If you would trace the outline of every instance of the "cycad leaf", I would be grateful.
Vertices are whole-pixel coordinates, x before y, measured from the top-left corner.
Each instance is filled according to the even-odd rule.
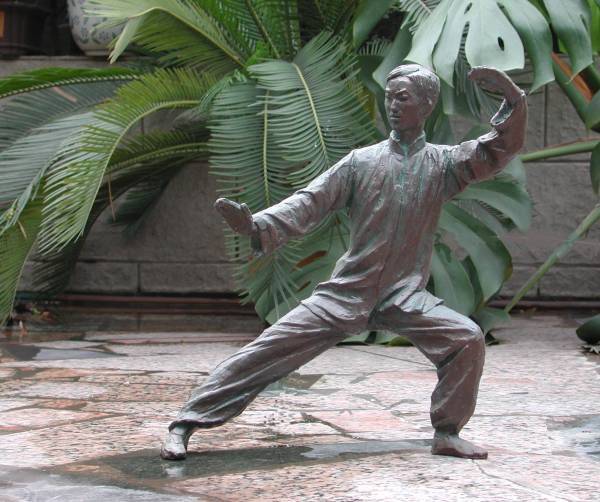
[[[63,86],[78,84],[95,83],[109,81],[122,81],[131,80],[137,78],[139,72],[128,68],[121,68],[117,67],[102,69],[76,68],[60,68],[48,67],[15,74],[0,79],[0,99],[17,94],[41,90],[50,87]]]
[[[152,133],[130,140],[118,150],[111,160],[110,169],[110,176],[105,176],[91,209],[90,214],[81,237],[60,249],[45,253],[42,258],[34,263],[34,287],[45,296],[58,294],[65,289],[86,237],[96,220],[109,205],[146,180],[161,173],[167,174],[171,170],[176,172],[188,155],[203,155],[206,150],[205,144],[180,142],[178,151],[174,144],[179,140],[184,139],[170,133],[162,133],[164,137],[160,138],[161,133]]]
[[[66,138],[74,134],[91,122],[91,112],[78,113],[53,122],[33,131],[28,135],[16,141],[8,148],[0,152],[0,174],[4,181],[0,189],[0,209],[10,206],[0,215],[0,232],[5,228],[15,225],[22,212],[28,204],[29,200],[35,196],[43,178]]]
[[[362,104],[349,89],[349,82],[357,73],[355,61],[340,40],[325,33],[316,37],[300,50],[293,62],[272,61],[250,67],[249,72],[256,78],[259,88],[271,93],[269,99],[273,106],[270,111],[276,142],[284,158],[293,163],[309,163],[306,167],[295,172],[290,178],[296,186],[304,186],[319,174],[323,172],[353,148],[375,138],[375,130]]]
[[[400,7],[405,14],[403,21],[402,28],[408,28],[412,33],[425,21],[433,14],[434,10],[440,4],[440,0],[399,0]]]
[[[5,209],[0,216],[0,229],[14,225],[20,217],[21,212],[35,195],[47,170],[55,159],[61,145],[70,135],[74,134],[90,121],[90,116],[84,110],[112,95],[120,83],[115,81],[89,84],[80,84],[33,92],[12,99],[4,110],[4,121],[0,131],[0,145],[4,148],[0,152],[0,174],[3,180],[0,190],[0,210]]]
[[[11,312],[16,292],[25,262],[32,248],[38,233],[41,217],[41,201],[38,197],[29,202],[17,223],[0,234],[0,325],[4,324]]]
[[[357,9],[353,25],[353,43],[356,48],[360,47],[368,38],[371,32],[393,4],[397,0],[362,0]]]
[[[293,188],[288,179],[291,169],[291,164],[283,160],[278,147],[275,142],[273,120],[270,110],[272,104],[268,93],[259,89],[251,82],[237,82],[219,94],[214,103],[212,109],[210,128],[212,135],[209,145],[211,153],[211,172],[217,176],[220,195],[231,198],[238,199],[248,204],[252,211],[259,211],[280,201],[292,192]]]
[[[33,92],[14,97],[8,101],[2,109],[2,119],[0,123],[0,150],[7,148],[18,139],[51,122],[78,112],[86,110],[112,96],[116,90],[124,82],[101,82],[97,83],[82,84],[51,88]]]
[[[351,34],[353,15],[360,0],[304,0],[299,2],[298,6],[299,10],[299,15],[303,25],[303,33],[308,37],[313,37],[323,31],[329,31],[349,41]]]
[[[236,32],[222,29],[221,25],[199,3],[182,0],[137,0],[133,2],[126,0],[90,0],[86,11],[89,15],[105,17],[113,24],[128,22],[128,28],[116,41],[111,60],[116,60],[127,45],[119,40],[133,41],[156,53],[166,52],[165,61],[208,68],[212,71],[223,72],[243,66],[243,60],[251,54],[248,48],[235,43],[240,41],[240,37],[234,38]],[[142,17],[142,22],[133,24],[132,20]]]
[[[351,117],[352,113],[336,106],[347,103],[361,106],[351,93],[340,101],[337,97],[340,92],[349,92],[345,86],[336,87],[342,79],[336,74],[337,68],[327,68],[338,63],[335,59],[319,58],[314,61],[325,61],[330,80],[318,80],[308,62],[301,59],[302,51],[294,63],[279,61],[259,65],[259,86],[247,81],[235,82],[216,97],[212,110],[211,133],[211,169],[218,179],[220,194],[247,203],[254,212],[280,201],[295,190],[290,178],[298,164],[303,165],[315,157],[314,149],[302,143],[298,146],[290,146],[287,134],[291,123],[301,120],[307,121],[297,134],[307,134],[303,129],[308,129],[308,137],[319,138],[319,131],[324,136],[324,153],[318,152],[321,164],[314,175],[325,169],[354,146],[356,140],[347,134],[341,135],[329,142],[329,130],[321,131],[320,126],[322,117],[328,123],[336,117],[344,123],[344,115]],[[332,231],[338,239],[337,219],[331,217],[320,228],[299,242],[291,242],[273,255],[248,262],[250,252],[247,240],[229,234],[227,241],[229,256],[240,264],[236,277],[249,298],[255,302],[257,312],[264,318],[278,317],[295,306],[300,298],[311,293],[317,276],[320,283],[330,273],[334,262],[341,253],[332,244]],[[294,107],[294,116],[289,116],[288,105]],[[310,180],[306,174],[301,184],[305,184]],[[278,75],[285,77],[281,83],[277,79]],[[277,73],[280,67],[288,73]],[[260,86],[266,80],[271,86]],[[289,89],[297,84],[301,89]],[[309,66],[308,76],[303,70]],[[293,79],[286,81],[291,73]]]
[[[60,248],[80,237],[84,229],[101,182],[114,152],[128,131],[142,118],[162,109],[191,107],[197,105],[203,94],[213,83],[211,78],[199,75],[192,70],[159,70],[121,88],[114,99],[96,110],[91,124],[70,138],[61,148],[60,157],[48,174],[45,198],[44,219],[40,236],[40,249],[45,252]]]

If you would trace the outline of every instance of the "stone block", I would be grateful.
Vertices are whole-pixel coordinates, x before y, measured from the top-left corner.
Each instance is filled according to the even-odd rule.
[[[534,204],[532,230],[538,230],[551,232],[561,238],[566,238],[592,209],[597,202],[597,197],[592,191],[589,173],[589,167],[586,163],[565,162],[563,163],[535,163],[527,164],[528,189]],[[600,240],[600,226],[589,233],[592,239]]]
[[[600,266],[577,267],[567,266],[562,266],[558,263],[540,280],[540,296],[547,298],[567,298],[600,299]]]
[[[117,294],[129,293],[136,293],[138,290],[138,265],[134,263],[108,262],[78,262],[76,266],[68,287],[68,292],[95,293]]]
[[[531,230],[525,234],[511,233],[503,239],[510,251],[515,264],[526,265],[541,265],[560,244],[565,240],[564,235],[555,233],[550,230]],[[600,241],[589,236],[576,243],[569,252],[560,261],[561,263],[577,265],[583,265],[593,263],[600,263]]]
[[[208,165],[199,163],[194,163],[187,166],[173,179],[149,214],[136,235],[131,238],[123,236],[121,229],[110,223],[111,216],[109,209],[101,216],[89,235],[81,255],[82,259],[99,260],[109,257],[125,261],[154,262],[184,262],[201,263],[221,261],[225,255],[224,240],[222,231],[223,223],[213,206],[216,195],[215,180],[208,172]]]
[[[536,267],[528,266],[514,265],[512,274],[508,281],[504,285],[499,294],[500,297],[507,298],[513,297],[517,292],[526,282],[536,270]],[[536,285],[525,295],[524,299],[534,299],[538,297],[538,289]]]
[[[233,266],[227,263],[186,263],[182,264],[164,263],[141,263],[140,268],[140,287],[142,293],[169,293],[190,294],[213,293],[228,293],[234,291],[235,285],[232,276]]]

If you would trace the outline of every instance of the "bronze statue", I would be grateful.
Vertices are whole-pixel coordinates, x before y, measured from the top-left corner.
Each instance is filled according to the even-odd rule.
[[[351,237],[348,251],[340,258],[329,281],[317,285],[312,296],[263,332],[261,336],[219,365],[201,386],[197,388],[172,424],[161,452],[163,459],[185,459],[189,439],[194,430],[218,426],[240,414],[267,385],[283,377],[352,334],[369,329],[386,329],[406,336],[437,367],[438,383],[432,395],[431,419],[435,432],[432,445],[433,454],[479,459],[488,458],[485,450],[459,437],[459,432],[473,414],[484,361],[484,338],[478,326],[468,318],[442,305],[442,301],[426,291],[434,235],[443,203],[465,189],[467,185],[490,177],[502,169],[523,146],[527,114],[525,94],[502,71],[479,66],[470,72],[470,78],[487,89],[505,96],[501,107],[491,120],[492,130],[479,138],[456,146],[427,144],[423,131],[424,123],[436,104],[440,88],[439,78],[424,67],[410,64],[397,67],[388,75],[385,96],[386,111],[393,130],[389,139],[375,145],[353,151],[303,189],[281,202],[254,215],[245,206],[226,199],[217,200],[215,206],[234,231],[250,236],[256,253],[270,253],[289,239],[301,236],[312,230],[331,211],[347,208],[351,223]]]

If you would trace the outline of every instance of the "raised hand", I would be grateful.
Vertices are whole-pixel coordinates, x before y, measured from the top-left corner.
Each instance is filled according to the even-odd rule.
[[[215,209],[220,213],[232,230],[239,234],[252,236],[255,232],[255,225],[253,221],[252,215],[248,207],[245,203],[239,204],[226,198],[218,198],[214,205]]]
[[[478,66],[471,69],[468,76],[470,80],[474,81],[478,85],[489,92],[502,94],[509,104],[514,103],[522,97],[523,91],[512,81],[508,75],[502,71],[494,68],[482,66]]]

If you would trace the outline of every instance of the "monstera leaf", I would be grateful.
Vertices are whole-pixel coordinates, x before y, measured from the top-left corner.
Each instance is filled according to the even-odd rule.
[[[552,44],[550,25],[561,41],[573,64],[573,72],[577,73],[592,63],[592,50],[589,33],[591,14],[589,6],[585,0],[543,0],[544,12],[527,0],[444,0],[428,15],[422,16],[414,37],[413,45],[407,59],[434,69],[449,86],[453,86],[454,66],[463,47],[467,61],[471,66],[486,65],[505,70],[523,68],[525,48],[533,64],[534,74],[533,91],[554,79],[551,60]]]

